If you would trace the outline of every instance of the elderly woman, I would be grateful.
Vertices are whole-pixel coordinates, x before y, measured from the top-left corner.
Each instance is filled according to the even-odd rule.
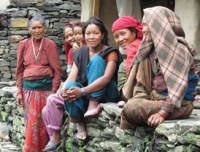
[[[119,76],[118,77],[118,89],[121,90],[121,89],[124,84],[130,70],[131,65],[134,58],[140,45],[143,36],[142,31],[142,23],[136,20],[135,16],[123,16],[119,18],[112,24],[112,30],[115,42],[120,47],[125,51],[126,51],[127,57],[124,64],[124,61],[120,66],[120,68],[118,72]],[[123,107],[125,103],[124,101],[120,101],[118,104],[119,107]]]
[[[194,66],[193,49],[186,41],[184,32],[179,17],[172,11],[164,7],[159,7],[146,8],[144,11],[143,24],[143,30],[144,38],[134,59],[129,76],[122,90],[124,98],[127,102],[122,111],[121,116],[121,129],[128,129],[140,123],[146,123],[150,126],[156,126],[163,122],[166,119],[188,118],[190,115],[193,109],[194,94],[198,79],[194,72]]]
[[[44,35],[46,31],[46,26],[45,19],[39,14],[35,14],[29,18],[28,25],[28,30],[30,37],[20,42],[18,46],[17,55],[17,59],[16,82],[18,90],[17,99],[17,105],[24,108],[24,118],[26,126],[26,134],[25,141],[24,152],[41,152],[44,147],[48,141],[48,137],[45,125],[42,118],[42,109],[46,104],[46,100],[49,95],[56,92],[60,85],[61,79],[61,71],[58,51],[55,42],[54,42],[46,37]]]

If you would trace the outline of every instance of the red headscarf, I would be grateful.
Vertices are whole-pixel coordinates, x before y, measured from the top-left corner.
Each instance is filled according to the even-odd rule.
[[[68,56],[69,52],[72,47],[69,43],[65,41],[65,44],[64,42],[65,48],[66,58],[68,61]],[[65,25],[65,27],[71,27],[77,22],[75,21],[68,21]]]
[[[112,32],[115,32],[117,30],[127,28],[134,28],[138,31],[137,33],[137,37],[138,39],[142,39],[143,36],[142,31],[143,26],[142,23],[136,20],[135,16],[122,16],[118,18],[112,25]]]

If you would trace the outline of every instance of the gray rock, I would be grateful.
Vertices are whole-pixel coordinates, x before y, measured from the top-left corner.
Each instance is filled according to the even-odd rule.
[[[4,123],[0,122],[0,141],[3,142],[1,141],[6,141],[10,140],[9,137],[9,130],[6,123]]]
[[[12,17],[25,17],[27,14],[27,9],[18,9],[14,8],[16,9],[10,9],[8,10],[8,14]]]
[[[55,4],[62,4],[64,2],[61,0],[45,0],[45,2]]]
[[[8,32],[8,29],[6,28],[2,29],[4,30],[0,30],[0,36],[5,37],[3,36],[7,36]],[[5,39],[4,37],[3,39]]]
[[[2,59],[0,59],[0,66],[2,67],[11,65],[10,64],[10,63]]]
[[[8,45],[9,43],[9,41],[7,40],[1,40],[0,43],[0,45]]]
[[[98,130],[95,128],[87,127],[88,136],[96,137],[100,136],[100,130]]]

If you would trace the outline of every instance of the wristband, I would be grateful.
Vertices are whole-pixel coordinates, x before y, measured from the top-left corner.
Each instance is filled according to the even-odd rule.
[[[164,114],[160,112],[156,113],[159,114],[161,117],[165,119],[168,115],[169,114]]]
[[[18,90],[17,95],[22,95],[23,94],[22,90]]]

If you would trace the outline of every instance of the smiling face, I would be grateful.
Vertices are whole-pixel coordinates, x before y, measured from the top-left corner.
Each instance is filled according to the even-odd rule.
[[[42,38],[44,35],[46,31],[46,27],[43,25],[42,21],[39,20],[35,21],[33,19],[33,22],[32,20],[29,28],[29,32],[32,37],[34,40],[38,40],[42,39]]]
[[[142,31],[145,38],[147,42],[152,42],[153,41],[150,29],[148,24],[144,16],[143,21],[143,27]]]
[[[99,27],[94,24],[89,24],[86,29],[85,32],[85,40],[87,44],[88,47],[92,47],[94,48],[100,45],[101,44],[102,44],[103,35],[100,30]]]
[[[77,43],[80,44],[84,41],[84,38],[82,32],[82,27],[76,26],[75,26],[73,30],[74,38]]]
[[[113,34],[115,42],[115,43],[123,49],[126,50],[127,46],[136,39],[136,34],[128,29],[126,28],[124,29],[120,29],[115,31]]]
[[[74,36],[73,31],[71,27],[66,27],[64,30],[65,41],[71,45],[74,43]]]

